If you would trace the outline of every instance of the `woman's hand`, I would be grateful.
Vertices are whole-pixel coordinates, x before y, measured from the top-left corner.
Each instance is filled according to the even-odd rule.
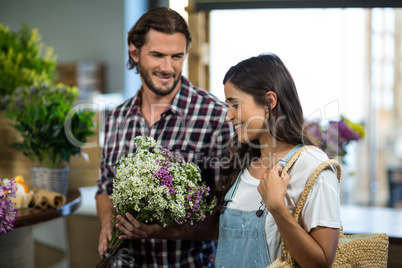
[[[339,229],[324,227],[318,227],[311,229],[310,234],[305,231],[293,217],[286,206],[285,197],[287,191],[287,187],[290,177],[287,173],[281,179],[282,167],[278,165],[266,172],[257,189],[261,195],[267,208],[273,216],[281,236],[288,250],[297,263],[302,267],[330,267],[333,262],[337,246],[339,234]]]
[[[290,179],[290,176],[287,172],[282,178],[281,175],[282,171],[282,167],[278,164],[266,172],[258,187],[257,188],[261,196],[264,201],[267,208],[271,213],[284,207],[285,203],[284,198],[286,194],[287,188],[288,183]]]

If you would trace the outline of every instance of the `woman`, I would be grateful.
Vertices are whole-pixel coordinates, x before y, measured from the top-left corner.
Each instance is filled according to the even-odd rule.
[[[331,169],[322,172],[312,190],[302,213],[300,223],[296,222],[292,215],[293,211],[309,177],[318,165],[329,158],[322,151],[316,148],[307,149],[302,153],[288,174],[280,178],[282,169],[293,153],[302,146],[314,144],[303,129],[304,117],[294,82],[289,72],[281,60],[273,53],[247,59],[230,68],[224,79],[224,87],[226,100],[229,106],[227,121],[231,121],[237,131],[231,146],[231,162],[223,167],[221,184],[217,189],[219,217],[219,240],[216,261],[217,267],[265,267],[281,255],[281,237],[291,255],[301,267],[331,267],[336,251],[341,224],[340,217],[339,185],[335,174]]]
[[[184,239],[190,240],[216,239],[219,231],[218,248],[215,263],[217,267],[265,267],[281,255],[281,237],[293,258],[301,267],[331,267],[336,251],[341,224],[340,216],[339,185],[334,170],[325,170],[321,173],[311,191],[301,215],[301,222],[296,222],[292,215],[299,198],[309,177],[319,164],[328,159],[325,153],[317,148],[309,148],[302,153],[287,175],[281,178],[281,170],[290,158],[301,146],[314,144],[303,129],[304,117],[294,82],[289,72],[281,60],[275,54],[266,54],[247,59],[230,68],[224,79],[224,90],[229,108],[226,119],[234,124],[236,133],[231,142],[229,162],[221,168],[221,181],[216,190],[217,204],[213,217],[192,226],[182,226],[172,225],[164,228],[156,224],[143,224],[128,214],[128,221],[119,216],[121,224],[117,225],[125,234],[122,238],[138,239],[143,238]]]

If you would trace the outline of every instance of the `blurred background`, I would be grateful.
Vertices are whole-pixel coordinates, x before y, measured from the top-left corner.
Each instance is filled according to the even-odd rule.
[[[229,67],[248,57],[270,52],[278,55],[289,69],[296,83],[306,118],[319,124],[324,128],[332,121],[339,121],[341,115],[364,127],[365,136],[348,144],[346,156],[342,157],[344,168],[341,199],[343,204],[402,208],[402,98],[402,11],[400,1],[349,1],[350,5],[333,1],[305,1],[293,7],[294,1],[200,1],[178,0],[165,1],[137,0],[72,0],[68,1],[42,0],[2,0],[0,10],[0,24],[9,27],[10,31],[19,31],[23,22],[38,30],[44,44],[53,48],[57,59],[58,81],[79,87],[81,94],[78,103],[93,103],[97,105],[96,121],[100,123],[96,135],[89,141],[99,143],[96,147],[83,150],[89,155],[89,163],[82,158],[72,159],[69,177],[69,190],[80,190],[83,203],[76,213],[47,223],[36,225],[34,229],[35,249],[35,267],[89,267],[97,263],[97,241],[100,228],[96,215],[94,196],[103,138],[102,131],[102,121],[107,112],[134,95],[140,86],[139,76],[126,68],[127,54],[126,34],[142,14],[152,7],[169,6],[179,12],[188,20],[193,37],[193,41],[183,73],[194,84],[210,91],[224,101],[222,79]],[[0,177],[9,176],[9,155],[0,156]],[[22,168],[30,165],[29,161],[19,158],[23,163],[13,170],[15,175],[23,173]],[[5,133],[7,126],[0,121],[0,133]],[[3,140],[0,149],[7,147]]]

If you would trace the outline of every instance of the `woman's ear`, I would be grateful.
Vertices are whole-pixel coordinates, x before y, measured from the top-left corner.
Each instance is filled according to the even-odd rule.
[[[130,55],[133,60],[134,61],[138,63],[139,61],[139,49],[138,49],[131,43],[129,46],[129,51]]]
[[[277,104],[277,97],[276,93],[272,91],[268,91],[266,94],[267,103],[268,103],[271,109],[271,110],[275,108]]]

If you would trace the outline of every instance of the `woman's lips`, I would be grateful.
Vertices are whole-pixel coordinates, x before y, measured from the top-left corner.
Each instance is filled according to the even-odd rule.
[[[242,127],[242,124],[239,124],[235,125],[234,129],[235,127],[235,132],[239,132],[241,127]]]

